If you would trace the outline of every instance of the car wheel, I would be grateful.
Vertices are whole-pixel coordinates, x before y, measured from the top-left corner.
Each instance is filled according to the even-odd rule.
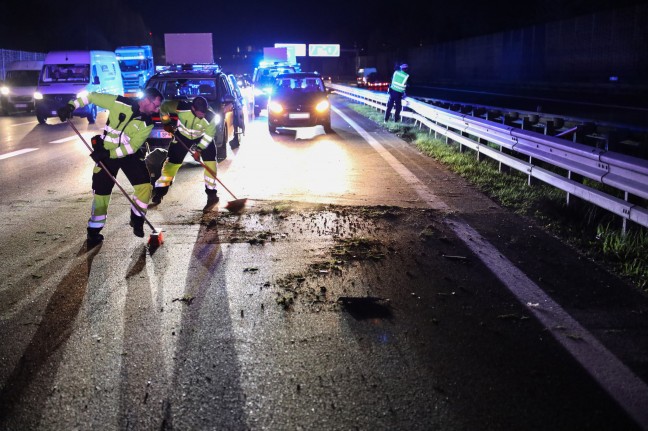
[[[97,114],[97,107],[96,105],[92,105],[92,106],[87,116],[87,117],[89,124],[94,124],[96,120]]]
[[[325,132],[328,133],[332,133],[333,131],[330,121],[331,120],[327,121],[322,124]]]
[[[225,160],[227,157],[227,145],[225,144],[227,141],[228,134],[226,125],[223,129],[223,143],[220,147],[216,147],[216,156],[217,162],[221,162]]]
[[[39,124],[46,124],[47,118],[47,117],[37,114],[36,117]]]

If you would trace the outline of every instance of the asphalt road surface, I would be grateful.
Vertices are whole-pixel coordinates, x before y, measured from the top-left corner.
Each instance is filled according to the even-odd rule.
[[[0,430],[397,430],[648,430],[648,298],[539,229],[533,222],[508,213],[455,175],[393,135],[349,109],[344,99],[334,97],[333,133],[326,135],[319,128],[269,134],[264,115],[251,122],[241,147],[218,166],[219,178],[240,198],[248,198],[247,208],[238,216],[223,209],[230,196],[221,189],[220,210],[204,213],[203,169],[187,161],[161,205],[148,211],[152,224],[165,230],[165,244],[154,250],[130,232],[127,201],[115,188],[103,245],[87,250],[84,230],[91,203],[90,176],[93,165],[84,147],[69,127],[54,120],[40,127],[31,115],[0,117],[0,279]],[[76,118],[75,123],[88,138],[99,130],[106,116],[101,113],[95,126]]]

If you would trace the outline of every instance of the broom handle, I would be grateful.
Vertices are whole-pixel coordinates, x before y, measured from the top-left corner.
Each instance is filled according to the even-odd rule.
[[[111,174],[102,161],[97,162],[120,190],[121,190],[124,195],[133,206],[137,208],[144,219],[148,225],[153,231],[157,231],[151,223],[145,216],[143,211],[135,201],[131,198],[113,175]],[[77,134],[85,145],[90,151],[92,154],[93,150],[91,146],[90,146],[70,120],[68,118],[67,122]]]
[[[210,167],[205,164],[200,160],[201,159],[197,160],[208,172],[213,175],[214,179],[219,182],[221,186],[236,200],[238,200],[238,198],[219,180],[216,174]],[[177,136],[174,132],[174,135],[184,148],[188,150],[188,151],[193,157],[194,153],[194,152],[189,148],[180,136]],[[225,142],[224,145],[226,145]]]

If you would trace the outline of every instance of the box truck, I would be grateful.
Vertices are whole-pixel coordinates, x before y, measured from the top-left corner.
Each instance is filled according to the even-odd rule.
[[[3,114],[9,114],[19,111],[24,111],[31,112],[35,109],[34,94],[37,88],[40,73],[43,66],[43,61],[16,61],[9,63],[6,67],[5,83],[0,87],[1,107]]]
[[[142,46],[121,46],[116,49],[115,52],[120,68],[124,86],[125,96],[142,97],[141,92],[145,87],[147,81],[155,72],[155,68],[152,48],[149,44]]]
[[[213,49],[213,38],[212,33],[169,33],[164,35],[165,45],[165,59],[167,65],[178,64],[210,64],[214,62]]]
[[[47,119],[51,117],[57,117],[57,110],[73,99],[91,92],[98,92],[124,96],[124,90],[122,78],[115,52],[108,51],[96,51],[53,51],[46,55],[35,95],[36,103],[36,116],[39,124],[45,124]],[[73,116],[86,117],[91,124],[95,122],[98,109],[96,105],[90,104],[74,111]]]

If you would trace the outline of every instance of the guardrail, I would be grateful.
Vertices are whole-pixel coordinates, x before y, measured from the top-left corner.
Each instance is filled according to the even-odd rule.
[[[411,118],[435,133],[435,137],[445,136],[447,142],[451,140],[460,144],[461,149],[468,148],[476,152],[478,159],[489,157],[499,162],[501,168],[505,166],[527,174],[529,185],[534,180],[542,181],[566,192],[568,204],[572,195],[620,216],[623,221],[622,229],[625,233],[628,220],[648,228],[648,209],[635,202],[648,200],[648,161],[630,156],[563,140],[535,132],[516,128],[437,107],[408,97],[401,116]],[[389,95],[337,84],[330,84],[329,88],[343,96],[384,111]],[[587,178],[620,191],[621,198],[583,184],[580,177]],[[564,175],[544,168],[537,161],[565,170]]]

